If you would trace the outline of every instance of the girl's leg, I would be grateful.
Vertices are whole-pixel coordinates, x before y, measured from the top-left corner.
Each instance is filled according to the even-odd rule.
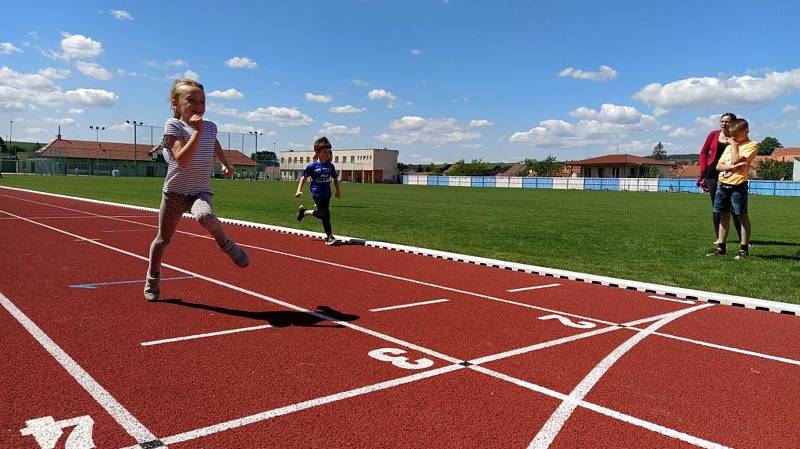
[[[162,258],[165,248],[169,244],[174,233],[178,222],[181,216],[188,208],[188,198],[182,195],[165,193],[164,192],[159,212],[159,230],[157,235],[151,244],[150,251],[150,259],[148,271],[148,276],[155,278],[159,277]]]
[[[744,214],[738,215],[738,220],[741,224],[740,244],[745,246],[749,245],[750,238],[751,234],[751,224],[749,220],[748,214]],[[736,215],[733,216],[736,217]]]
[[[191,212],[200,224],[208,230],[222,250],[232,259],[237,266],[243,268],[249,265],[249,258],[246,252],[233,241],[228,238],[219,219],[213,214],[213,210],[211,204],[211,193],[201,193],[194,198],[191,207]]]

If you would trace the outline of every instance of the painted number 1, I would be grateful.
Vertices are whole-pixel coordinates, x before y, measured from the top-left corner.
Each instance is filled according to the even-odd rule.
[[[591,322],[586,321],[582,321],[574,322],[567,318],[556,314],[548,315],[537,318],[540,320],[549,320],[554,319],[559,321],[563,325],[570,327],[581,329],[588,329],[596,327],[596,324]]]
[[[406,353],[406,351],[398,348],[381,348],[369,352],[368,355],[373,358],[380,361],[391,362],[394,366],[405,369],[414,370],[424,369],[433,366],[434,362],[428,358],[423,358],[411,361],[406,357],[401,356]]]
[[[66,427],[75,427],[69,434],[64,445],[64,449],[91,449],[96,447],[93,442],[92,435],[94,420],[88,415],[75,418],[56,421],[53,417],[47,416],[26,421],[26,427],[20,430],[22,436],[33,436],[35,440],[42,449],[54,449],[58,441],[61,437]]]

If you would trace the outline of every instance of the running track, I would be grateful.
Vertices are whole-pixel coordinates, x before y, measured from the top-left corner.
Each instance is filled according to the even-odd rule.
[[[155,213],[0,188],[0,359],[3,363],[0,448],[407,448],[800,448],[800,317],[653,295],[646,293],[361,246],[326,247],[317,239],[231,225],[225,229],[250,252],[251,267],[238,270],[195,221],[184,218],[164,260],[161,303],[147,303],[141,293],[149,243],[155,234]]]

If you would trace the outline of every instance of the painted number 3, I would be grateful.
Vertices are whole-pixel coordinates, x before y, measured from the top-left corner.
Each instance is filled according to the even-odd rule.
[[[370,351],[368,355],[376,360],[388,362],[397,367],[405,369],[414,370],[424,369],[433,366],[434,362],[426,358],[422,358],[411,361],[406,357],[401,356],[407,352],[398,348],[382,348]]]
[[[57,421],[51,416],[38,418],[26,421],[27,426],[19,431],[24,436],[33,436],[41,449],[54,449],[59,440],[67,427],[75,427],[69,434],[63,446],[66,449],[90,449],[95,447],[92,437],[93,426],[94,422],[89,415],[65,420]]]

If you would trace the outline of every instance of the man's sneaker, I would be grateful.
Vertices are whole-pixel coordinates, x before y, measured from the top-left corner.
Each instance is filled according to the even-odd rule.
[[[718,247],[715,247],[707,252],[706,255],[707,257],[716,256],[721,256],[726,254],[726,250],[722,248]]]
[[[235,264],[241,268],[246,268],[249,264],[249,257],[245,251],[232,240],[229,239],[227,243],[221,249],[232,259]]]
[[[146,277],[146,280],[144,288],[144,296],[146,300],[151,301],[158,301],[160,298],[160,277],[152,277],[148,274]]]
[[[325,245],[330,246],[338,246],[339,242],[333,235],[330,235],[325,238]]]
[[[749,252],[746,250],[739,250],[734,258],[737,260],[742,260],[749,256]]]
[[[296,219],[299,223],[300,222],[302,221],[305,215],[306,209],[303,205],[301,205],[297,207]]]

